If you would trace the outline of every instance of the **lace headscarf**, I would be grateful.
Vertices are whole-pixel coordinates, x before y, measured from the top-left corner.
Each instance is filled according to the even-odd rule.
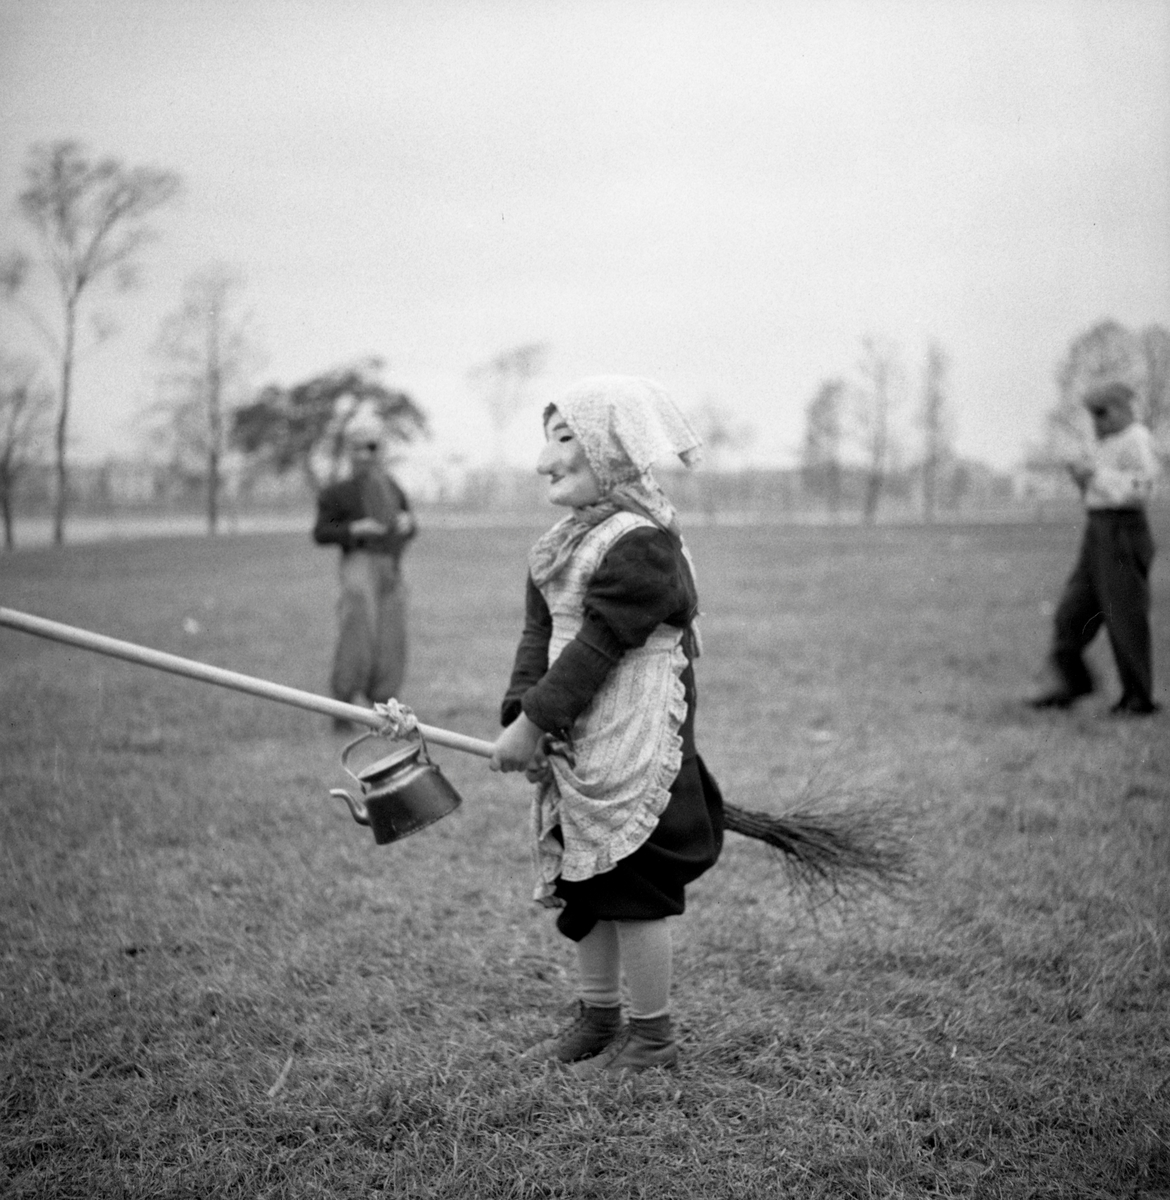
[[[699,462],[701,441],[663,387],[645,378],[615,375],[589,377],[574,385],[546,412],[546,425],[553,410],[564,420],[580,444],[603,495],[597,503],[576,508],[539,539],[530,552],[529,564],[534,582],[539,586],[560,572],[588,530],[622,509],[642,515],[669,532],[678,535],[677,513],[650,471],[653,464],[674,454],[689,468]]]

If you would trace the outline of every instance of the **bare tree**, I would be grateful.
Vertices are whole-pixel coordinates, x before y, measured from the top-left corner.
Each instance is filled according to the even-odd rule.
[[[844,427],[846,386],[841,378],[834,378],[824,381],[805,409],[805,434],[802,449],[802,477],[805,488],[811,493],[824,496],[829,512],[835,517],[840,509],[842,492]]]
[[[894,448],[892,418],[902,385],[902,374],[896,347],[891,343],[874,335],[862,339],[862,357],[859,364],[861,384],[856,393],[854,411],[858,438],[865,465],[865,493],[863,503],[863,517],[868,522],[874,521],[891,465]]]
[[[115,159],[90,160],[80,142],[66,140],[32,146],[26,166],[26,187],[19,197],[19,209],[35,231],[42,249],[38,264],[49,272],[56,287],[60,304],[59,320],[49,321],[34,306],[22,306],[58,362],[59,380],[55,434],[55,481],[53,543],[63,543],[68,487],[67,444],[75,359],[78,348],[78,323],[83,297],[94,286],[109,279],[120,291],[134,285],[136,256],[152,235],[144,221],[179,192],[180,180],[174,173],[147,167],[128,168]],[[0,284],[11,298],[20,303],[33,263],[26,255],[11,254],[0,271]]]
[[[936,514],[942,473],[954,459],[951,422],[947,402],[947,377],[949,362],[946,352],[935,339],[930,339],[927,348],[920,419],[923,432],[923,517],[928,522],[932,522]]]
[[[697,434],[702,440],[707,463],[713,470],[719,470],[723,465],[726,455],[742,448],[751,442],[753,434],[751,423],[739,421],[730,408],[715,397],[708,395],[690,412],[689,418]]]
[[[260,364],[260,357],[249,331],[247,315],[239,312],[235,297],[242,286],[242,277],[228,265],[216,262],[189,277],[180,306],[163,319],[153,350],[163,367],[157,380],[159,397],[150,414],[156,421],[155,440],[166,450],[173,464],[188,473],[205,476],[208,531],[213,536],[217,532],[222,486],[222,464],[227,445],[229,414],[245,400],[250,378]]]
[[[1046,417],[1045,445],[1036,458],[1038,463],[1058,464],[1079,453],[1093,435],[1081,402],[1085,394],[1096,385],[1116,381],[1135,382],[1140,370],[1140,353],[1137,340],[1127,328],[1114,319],[1104,319],[1074,337],[1065,356],[1056,368],[1058,400]]]
[[[1165,452],[1170,448],[1170,331],[1157,324],[1144,328],[1139,335],[1140,352],[1143,362],[1144,405],[1146,421]]]
[[[472,368],[468,373],[469,382],[482,394],[491,418],[497,442],[495,453],[497,460],[502,456],[502,443],[503,433],[508,423],[526,401],[531,381],[543,372],[548,358],[548,346],[544,343],[529,343],[502,352],[485,363]]]
[[[712,517],[719,507],[735,502],[737,491],[737,477],[727,470],[728,456],[750,444],[754,432],[750,423],[738,419],[733,411],[716,397],[708,393],[687,414],[690,423],[702,441],[704,466],[710,469],[702,475],[706,485],[701,488],[703,510]]]
[[[0,516],[3,524],[5,550],[14,548],[14,510],[17,485],[22,474],[39,459],[40,453],[47,444],[52,397],[51,391],[37,380],[37,368],[35,362],[28,358],[0,356]]]
[[[1061,404],[1077,406],[1085,392],[1098,384],[1131,379],[1138,364],[1138,348],[1134,334],[1116,320],[1106,318],[1072,339],[1066,358],[1058,366],[1057,377]]]

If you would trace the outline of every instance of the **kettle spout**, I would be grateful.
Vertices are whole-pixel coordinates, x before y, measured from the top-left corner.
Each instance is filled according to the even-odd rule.
[[[354,820],[360,825],[370,825],[368,811],[364,802],[354,799],[346,789],[335,788],[330,790],[330,795],[343,799],[349,808]]]

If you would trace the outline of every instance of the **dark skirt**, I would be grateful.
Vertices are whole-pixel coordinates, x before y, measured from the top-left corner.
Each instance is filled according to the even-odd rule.
[[[723,800],[718,785],[698,754],[685,760],[671,788],[670,799],[649,839],[609,871],[582,881],[557,880],[555,894],[566,902],[557,919],[558,931],[576,942],[584,938],[599,920],[651,920],[682,914],[685,909],[685,886],[714,865],[721,851],[723,836]]]

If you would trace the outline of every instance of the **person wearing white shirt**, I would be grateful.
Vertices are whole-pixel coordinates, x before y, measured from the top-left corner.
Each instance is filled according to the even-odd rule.
[[[1150,715],[1161,707],[1153,700],[1149,573],[1155,550],[1145,511],[1160,469],[1150,431],[1133,417],[1135,393],[1127,384],[1115,383],[1091,390],[1083,400],[1093,422],[1096,444],[1083,458],[1066,465],[1086,504],[1087,520],[1079,556],[1054,615],[1053,643],[1048,660],[1050,683],[1030,703],[1037,708],[1066,708],[1095,689],[1083,652],[1104,624],[1107,631],[1122,686],[1122,694],[1110,712],[1126,716]]]

